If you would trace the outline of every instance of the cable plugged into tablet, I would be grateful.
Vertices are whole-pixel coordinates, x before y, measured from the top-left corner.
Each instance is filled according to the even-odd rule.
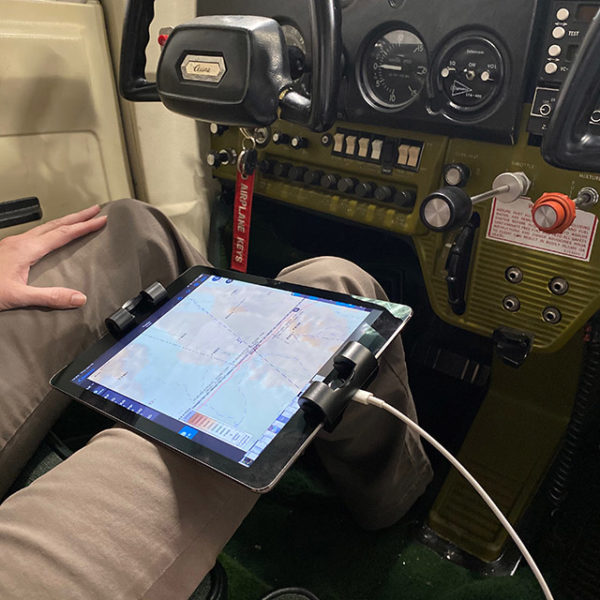
[[[350,340],[333,359],[333,369],[323,381],[313,381],[300,397],[298,402],[310,424],[323,423],[325,431],[332,432],[340,421],[346,407],[359,390],[368,384],[376,374],[378,369],[378,361],[370,350],[358,342]]]
[[[529,551],[508,520],[481,485],[459,461],[439,442],[403,413],[367,391],[360,389],[353,394],[352,399],[360,404],[374,406],[381,408],[400,419],[411,429],[417,433],[443,455],[459,472],[463,476],[492,511],[506,530],[519,549],[531,569],[539,584],[546,600],[554,600],[549,587]]]

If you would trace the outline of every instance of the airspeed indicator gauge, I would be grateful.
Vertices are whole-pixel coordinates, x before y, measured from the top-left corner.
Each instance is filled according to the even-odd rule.
[[[423,40],[413,32],[403,29],[394,29],[371,40],[365,48],[360,66],[359,79],[363,95],[368,102],[378,109],[394,111],[403,109],[417,98],[425,85],[428,72],[428,58]]]

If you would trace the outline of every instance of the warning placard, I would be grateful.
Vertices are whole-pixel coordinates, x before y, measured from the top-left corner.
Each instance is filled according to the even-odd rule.
[[[588,262],[591,255],[598,219],[592,214],[585,211],[577,210],[575,221],[567,230],[559,234],[550,234],[542,232],[534,225],[531,212],[532,202],[529,198],[522,197],[510,204],[500,203],[494,199],[492,203],[492,210],[486,236],[489,239]]]

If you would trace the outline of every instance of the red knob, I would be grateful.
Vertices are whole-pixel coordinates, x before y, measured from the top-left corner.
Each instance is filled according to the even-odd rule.
[[[544,193],[534,204],[532,208],[532,216],[534,224],[543,232],[555,234],[564,232],[573,222],[576,216],[576,206],[573,200],[564,194],[551,192],[549,193]]]

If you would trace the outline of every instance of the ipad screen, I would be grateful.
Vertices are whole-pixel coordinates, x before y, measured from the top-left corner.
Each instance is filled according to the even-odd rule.
[[[316,378],[339,347],[348,339],[359,339],[362,332],[381,315],[381,310],[203,273],[74,378],[73,383],[204,446],[244,466],[250,466],[298,410],[297,399],[310,381]]]

